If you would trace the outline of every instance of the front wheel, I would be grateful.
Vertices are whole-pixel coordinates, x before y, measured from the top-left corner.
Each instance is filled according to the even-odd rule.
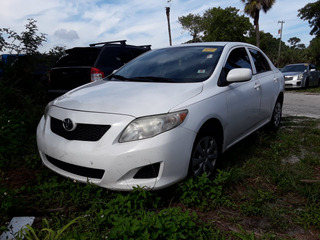
[[[306,79],[305,86],[306,89],[309,88],[309,79]]]
[[[275,105],[272,116],[270,123],[270,127],[274,130],[277,130],[279,128],[282,116],[282,103],[278,100]]]
[[[201,134],[197,137],[194,145],[190,162],[190,173],[195,176],[200,176],[205,173],[208,177],[212,177],[214,175],[217,165],[220,153],[219,152],[219,148],[218,141],[215,135],[211,133]]]

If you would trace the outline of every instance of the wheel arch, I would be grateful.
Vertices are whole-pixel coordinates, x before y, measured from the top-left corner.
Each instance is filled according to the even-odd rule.
[[[280,101],[283,106],[284,98],[284,93],[282,92],[280,92],[276,100],[276,102]]]
[[[208,131],[213,131],[216,135],[218,139],[218,144],[220,152],[222,152],[223,149],[224,135],[223,127],[221,123],[218,119],[214,118],[209,119],[203,123],[198,132],[196,138],[200,135],[207,132]]]

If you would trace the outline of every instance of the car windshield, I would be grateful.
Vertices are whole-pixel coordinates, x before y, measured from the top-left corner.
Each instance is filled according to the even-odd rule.
[[[284,72],[303,72],[307,69],[307,65],[302,64],[300,65],[289,65],[284,67],[281,71]]]
[[[213,46],[209,47],[205,46],[198,46],[190,47],[184,46],[186,47],[176,47],[161,49],[150,51],[130,62],[114,74],[108,77],[109,80],[120,81],[132,81],[155,82],[171,82],[175,83],[198,82],[204,81],[210,77],[216,66],[221,54],[223,47],[219,46]]]

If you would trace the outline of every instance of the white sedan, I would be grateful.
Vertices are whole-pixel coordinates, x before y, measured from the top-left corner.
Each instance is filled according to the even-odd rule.
[[[44,164],[53,171],[81,182],[90,182],[109,189],[118,190],[132,190],[136,185],[151,190],[162,189],[182,180],[188,175],[201,175],[205,173],[212,177],[222,153],[236,143],[261,127],[268,124],[277,130],[280,124],[284,94],[284,79],[282,73],[276,68],[262,51],[253,45],[231,42],[204,43],[188,44],[149,51],[135,59],[104,80],[81,86],[71,91],[49,103],[37,129],[37,142],[40,155]]]

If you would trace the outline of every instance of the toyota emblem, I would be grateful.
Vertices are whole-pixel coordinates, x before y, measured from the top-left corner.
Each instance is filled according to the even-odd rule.
[[[67,118],[62,121],[63,128],[67,131],[72,131],[76,128],[76,124],[72,122],[73,121],[69,118]]]

